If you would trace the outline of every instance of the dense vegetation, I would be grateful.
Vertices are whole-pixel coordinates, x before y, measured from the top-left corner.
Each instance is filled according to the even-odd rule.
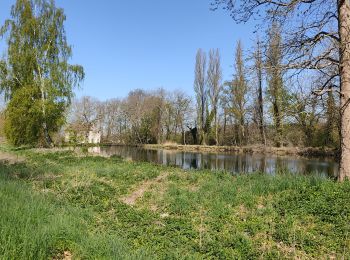
[[[224,172],[188,171],[143,163],[127,162],[117,158],[106,158],[77,155],[70,151],[17,150],[4,145],[0,147],[2,154],[13,154],[13,159],[10,163],[0,162],[0,194],[1,212],[0,254],[10,258],[34,259],[61,258],[66,255],[79,259],[112,258],[210,258],[249,259],[262,257],[267,259],[286,258],[329,258],[346,259],[350,257],[350,182],[337,183],[327,179],[309,176],[292,176],[287,173],[275,176],[257,174],[233,176]]]

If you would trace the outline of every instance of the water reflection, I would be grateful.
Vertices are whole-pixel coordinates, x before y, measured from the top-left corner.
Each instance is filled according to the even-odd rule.
[[[90,149],[90,152],[97,153],[106,156],[117,155],[132,161],[146,161],[169,166],[177,166],[186,169],[204,169],[224,171],[235,173],[245,173],[260,172],[274,175],[285,170],[297,174],[315,174],[323,176],[334,177],[338,175],[338,165],[334,160],[322,158],[303,158],[295,156],[279,156],[259,154],[239,154],[188,152],[169,150],[161,150],[145,149],[136,147],[120,146],[113,146],[109,147],[95,147]]]

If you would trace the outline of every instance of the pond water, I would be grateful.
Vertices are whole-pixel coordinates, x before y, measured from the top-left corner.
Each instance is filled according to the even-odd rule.
[[[320,158],[309,158],[294,156],[281,156],[261,154],[239,153],[218,153],[196,152],[187,152],[176,150],[152,149],[147,149],[138,147],[124,146],[110,146],[108,147],[96,147],[90,148],[90,152],[99,154],[105,156],[109,156],[116,155],[129,160],[150,162],[163,165],[180,167],[184,169],[206,169],[223,171],[227,171],[233,173],[243,173],[262,172],[273,175],[286,170],[294,174],[317,175],[334,178],[338,173],[338,164],[334,159]]]

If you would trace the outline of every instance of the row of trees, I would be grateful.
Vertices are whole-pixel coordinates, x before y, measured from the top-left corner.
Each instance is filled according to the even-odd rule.
[[[293,76],[284,66],[281,26],[275,23],[268,29],[266,45],[257,39],[254,50],[244,52],[240,40],[236,45],[232,79],[224,81],[222,77],[221,58],[219,49],[211,49],[207,55],[202,49],[197,50],[194,73],[194,85],[195,99],[180,91],[170,93],[162,89],[148,92],[141,90],[132,91],[125,99],[113,99],[102,102],[90,97],[84,97],[74,102],[69,118],[71,128],[85,132],[86,137],[91,129],[97,128],[102,132],[102,141],[112,143],[135,144],[174,142],[182,144],[236,145],[240,146],[245,145],[296,146],[320,146],[339,147],[340,118],[339,97],[329,90],[322,98],[312,92],[319,86],[319,73]]]
[[[278,146],[286,145],[323,146],[330,146],[335,147],[339,146],[339,99],[330,91],[322,99],[312,93],[318,81],[312,79],[313,74],[308,74],[308,78],[304,77],[293,78],[283,66],[283,54],[282,37],[279,26],[276,22],[269,28],[267,44],[262,44],[258,39],[254,50],[245,57],[241,42],[237,43],[234,62],[234,71],[232,79],[222,82],[220,63],[220,55],[218,50],[210,50],[208,66],[206,66],[207,55],[199,48],[196,57],[194,89],[196,94],[196,101],[197,115],[196,119],[199,130],[199,143],[204,144],[235,145],[258,144]]]
[[[340,124],[340,97],[328,89],[322,90],[326,96],[320,99],[310,93],[319,85],[325,86],[337,84],[336,73],[324,82],[324,73],[336,70],[333,66],[327,66],[324,70],[313,73],[308,72],[304,78],[291,77],[297,70],[296,66],[292,72],[285,65],[291,59],[286,50],[286,41],[283,37],[283,21],[276,20],[268,26],[267,38],[257,42],[254,50],[244,54],[242,44],[238,41],[235,52],[233,78],[225,81],[222,77],[221,59],[219,49],[211,49],[207,55],[203,50],[199,49],[196,56],[194,85],[195,97],[194,101],[182,92],[168,93],[162,89],[150,92],[135,89],[126,99],[98,102],[91,98],[84,98],[73,106],[81,106],[70,119],[72,127],[88,130],[97,125],[102,131],[104,140],[110,142],[135,143],[161,143],[167,141],[182,143],[229,145],[263,144],[274,145],[337,146],[339,142]],[[0,88],[7,101],[6,111],[5,132],[9,140],[16,145],[41,143],[48,146],[52,143],[51,136],[65,124],[66,109],[70,106],[73,90],[85,76],[82,67],[67,63],[72,54],[66,39],[63,25],[65,17],[62,9],[55,7],[54,1],[36,0],[17,0],[11,11],[11,18],[1,27],[0,35],[7,39],[8,47],[6,58],[0,61]],[[330,56],[328,60],[332,60],[337,57]],[[253,6],[242,4],[247,8]]]
[[[103,102],[91,97],[83,97],[73,102],[68,119],[69,123],[69,128],[77,133],[83,131],[85,134],[97,127],[101,131],[103,142],[112,143],[135,144],[163,143],[166,141],[172,141],[183,144],[194,143],[193,136],[186,134],[187,130],[193,128],[191,98],[181,91],[168,92],[163,89],[149,92],[138,90],[132,91],[125,99],[111,99]]]
[[[282,48],[286,62],[283,67],[294,72],[296,74],[306,71],[311,74],[315,73],[319,75],[319,79],[318,90],[314,92],[320,95],[333,92],[338,94],[340,107],[339,112],[340,143],[341,155],[339,180],[343,180],[350,177],[350,83],[350,2],[346,0],[276,0],[272,1],[268,0],[213,0],[212,6],[214,10],[221,7],[228,11],[233,19],[239,23],[254,19],[258,21],[258,28],[261,30],[278,22],[284,37]],[[328,104],[332,103],[332,97],[330,97]],[[269,39],[263,39],[267,43]]]
[[[339,99],[330,91],[322,99],[312,93],[316,81],[312,79],[293,80],[282,65],[282,53],[280,28],[276,25],[269,30],[269,44],[265,46],[258,40],[254,49],[245,56],[241,42],[237,43],[234,60],[234,72],[231,80],[223,81],[222,77],[221,60],[219,50],[215,49],[210,50],[208,56],[203,50],[199,49],[196,56],[195,65],[195,78],[194,83],[195,99],[180,91],[168,92],[163,89],[148,92],[141,90],[132,91],[125,99],[113,99],[102,102],[90,97],[83,97],[74,102],[69,117],[70,127],[86,134],[96,127],[102,132],[102,141],[110,143],[139,144],[173,142],[185,144],[234,145],[254,145],[258,144],[276,146],[324,146],[337,147],[339,143]]]

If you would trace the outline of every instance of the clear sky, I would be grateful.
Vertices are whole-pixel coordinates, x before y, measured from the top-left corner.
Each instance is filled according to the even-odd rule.
[[[84,66],[86,76],[81,90],[76,91],[77,96],[88,95],[96,97],[102,100],[118,97],[125,97],[129,91],[138,88],[149,90],[163,87],[168,90],[180,89],[193,96],[194,65],[196,50],[201,48],[207,51],[211,48],[220,48],[224,78],[229,79],[233,73],[234,51],[237,40],[241,39],[246,49],[251,46],[255,37],[252,33],[254,29],[252,25],[236,24],[225,11],[210,11],[210,0],[135,0],[131,1],[113,0],[56,0],[56,5],[64,8],[67,19],[65,26],[69,43],[73,46],[73,62]],[[0,0],[0,24],[9,16],[11,6],[16,0]],[[0,48],[2,52],[4,46],[2,42]]]

